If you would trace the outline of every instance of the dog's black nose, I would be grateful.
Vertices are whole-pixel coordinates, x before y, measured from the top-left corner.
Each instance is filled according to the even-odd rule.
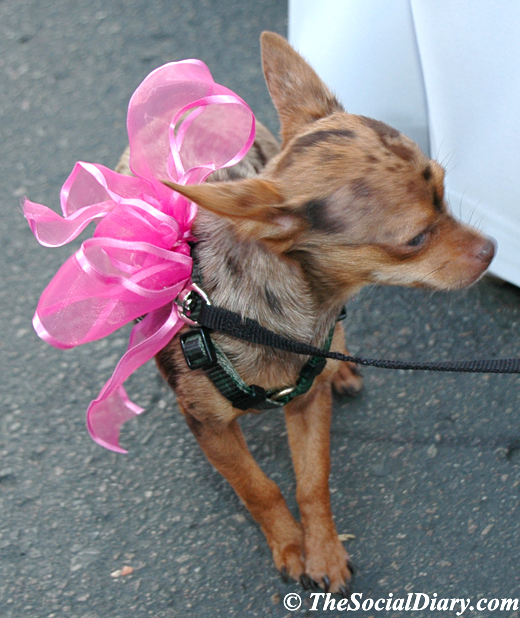
[[[481,248],[477,255],[477,257],[485,263],[488,264],[492,261],[495,253],[496,244],[494,240],[488,238]]]

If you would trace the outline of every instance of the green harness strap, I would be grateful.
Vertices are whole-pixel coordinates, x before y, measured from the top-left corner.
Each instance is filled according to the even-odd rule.
[[[314,380],[324,369],[327,359],[315,356],[311,357],[302,368],[295,385],[272,391],[268,391],[257,385],[247,385],[238,373],[229,359],[225,354],[211,338],[211,332],[208,328],[197,326],[192,328],[180,337],[181,346],[189,368],[193,370],[202,369],[222,395],[230,401],[234,407],[243,410],[252,408],[261,410],[283,407],[294,398],[308,391],[312,385]],[[193,267],[192,280],[198,287],[202,289],[202,275],[196,254],[196,242],[192,246]],[[335,328],[335,323],[330,331],[324,348],[329,352]],[[346,313],[344,309],[338,320],[344,319]],[[193,316],[196,321],[196,311]]]
[[[273,391],[268,391],[257,385],[247,385],[240,376],[222,350],[212,341],[209,329],[199,327],[191,329],[180,337],[183,352],[190,370],[202,369],[222,395],[230,401],[234,407],[243,410],[251,408],[258,409],[269,409],[283,407],[294,398],[308,391],[314,380],[323,370],[328,360],[318,357],[311,357],[303,367],[294,386]],[[330,330],[325,346],[328,351],[332,341],[335,325]]]

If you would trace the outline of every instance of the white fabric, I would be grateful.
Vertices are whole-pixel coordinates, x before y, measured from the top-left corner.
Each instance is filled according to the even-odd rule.
[[[289,40],[312,65],[320,76],[335,93],[348,111],[382,120],[398,129],[416,141],[428,153],[428,135],[426,101],[409,0],[289,0]]]
[[[384,120],[414,139],[428,152],[427,132],[429,128],[431,154],[445,166],[447,171],[446,186],[448,199],[455,215],[479,227],[498,241],[498,251],[490,271],[506,280],[520,286],[520,2],[516,0],[369,0],[289,0],[289,39],[340,97],[348,110]]]

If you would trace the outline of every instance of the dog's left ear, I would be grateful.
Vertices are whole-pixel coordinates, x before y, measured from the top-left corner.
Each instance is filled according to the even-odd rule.
[[[262,62],[267,85],[274,104],[279,114],[281,126],[282,148],[286,145],[289,140],[304,129],[306,125],[338,111],[343,111],[342,106],[313,69],[301,55],[297,53],[283,37],[275,33],[264,31],[261,36]]]
[[[261,241],[276,253],[283,253],[291,247],[306,226],[305,219],[293,210],[283,206],[284,198],[272,182],[259,178],[251,178],[237,181],[210,183],[198,185],[181,185],[168,181],[162,181],[168,186],[210,212],[226,218],[233,223],[235,230],[241,237]]]

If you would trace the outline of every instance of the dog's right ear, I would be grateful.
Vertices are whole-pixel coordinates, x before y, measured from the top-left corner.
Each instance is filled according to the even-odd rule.
[[[198,185],[181,185],[165,180],[161,182],[214,214],[227,218],[232,223],[237,234],[243,238],[261,241],[276,253],[283,253],[289,249],[307,226],[306,220],[295,211],[284,206],[283,196],[272,182],[259,178],[251,178],[235,181],[211,183],[205,183]]]
[[[266,82],[271,96],[280,118],[281,127],[282,147],[308,124],[337,111],[343,111],[342,106],[308,63],[291,46],[283,37],[274,32],[262,32],[261,39],[262,61]]]

